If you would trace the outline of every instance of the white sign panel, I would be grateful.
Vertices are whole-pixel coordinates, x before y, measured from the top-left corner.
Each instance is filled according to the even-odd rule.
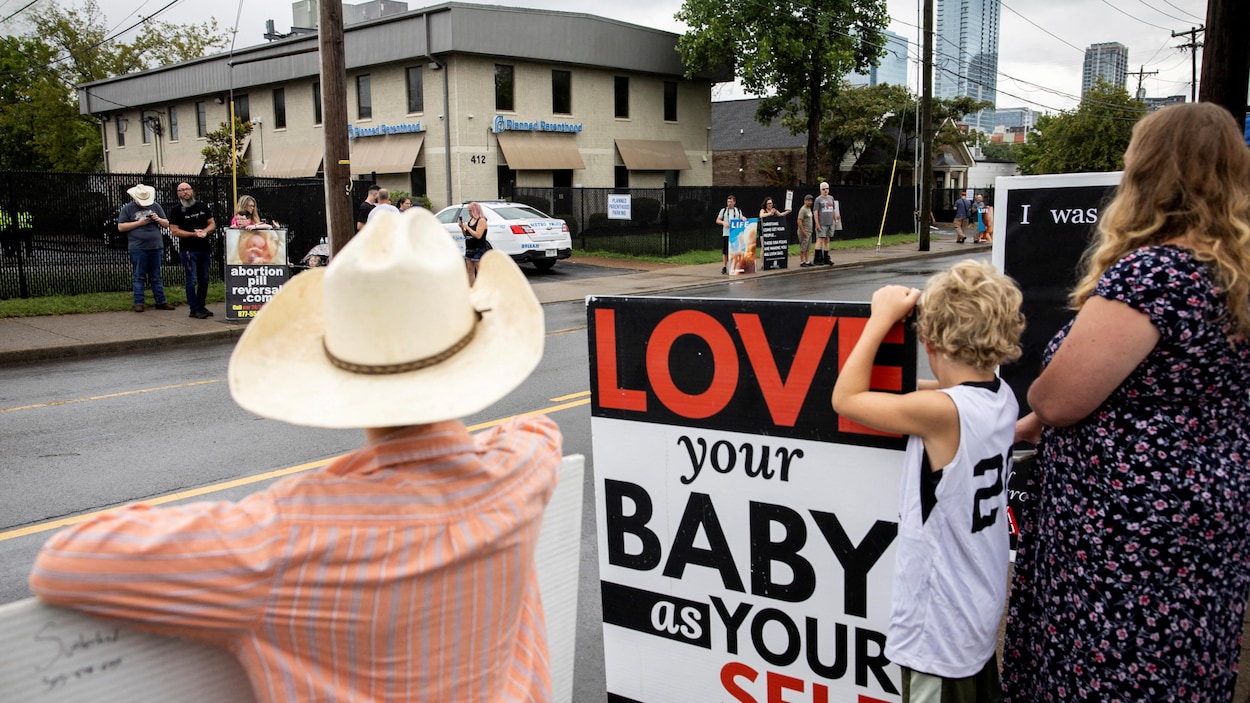
[[[608,219],[613,220],[632,220],[631,207],[631,194],[608,194]]]
[[[829,403],[836,372],[862,330],[870,309],[864,304],[727,300],[592,298],[588,301],[591,358],[593,451],[608,701],[615,703],[899,701],[900,671],[884,657],[893,571],[903,439],[878,433],[837,417]],[[899,324],[888,339],[874,369],[874,389],[915,388],[916,359],[914,334]]]

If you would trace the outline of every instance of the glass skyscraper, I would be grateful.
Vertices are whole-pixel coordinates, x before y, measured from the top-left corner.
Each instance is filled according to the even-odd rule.
[[[887,84],[906,87],[908,83],[908,64],[909,42],[907,38],[887,30],[882,30],[886,50],[878,66],[871,67],[868,73],[849,73],[844,77],[849,85],[864,86]]]
[[[1000,0],[937,0],[936,32],[937,38],[934,48],[934,95],[939,98],[951,98],[964,95],[992,103],[990,108],[965,117],[965,121],[975,128],[987,132],[992,131],[995,125],[993,106],[996,101]]]

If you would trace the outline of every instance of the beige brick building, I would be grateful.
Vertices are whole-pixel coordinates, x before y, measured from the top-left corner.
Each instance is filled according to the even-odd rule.
[[[710,85],[729,76],[709,73],[687,79],[676,49],[677,35],[583,14],[466,4],[453,2],[346,27],[346,96],[353,177],[405,192],[429,195],[436,209],[449,203],[506,196],[512,186],[602,187],[646,187],[712,184]],[[323,165],[323,124],[316,36],[298,36],[267,44],[79,86],[80,110],[99,118],[109,172],[198,174],[203,168],[204,135],[227,121],[232,96],[238,116],[254,124],[243,155],[252,176],[317,176]]]

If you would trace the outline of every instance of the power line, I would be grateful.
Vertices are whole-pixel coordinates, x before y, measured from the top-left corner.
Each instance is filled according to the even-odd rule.
[[[1154,11],[1170,19],[1184,23],[1189,23],[1190,20],[1179,18],[1168,14],[1149,4],[1143,0],[1139,0],[1137,1]]]
[[[1165,3],[1184,14],[1188,15],[1193,18],[1200,21],[1205,21],[1205,17],[1199,17],[1177,6],[1168,0],[1163,0]]]
[[[0,20],[0,24],[4,23],[10,20],[14,17],[21,13],[35,4],[39,0],[33,0],[15,12]]]
[[[1042,27],[1035,22],[1026,17],[1021,13],[1007,5],[1005,2],[1000,2],[1000,6],[1012,12],[1030,24],[1063,43],[1083,53],[1085,50],[1077,46],[1058,36]]]
[[[1141,19],[1112,4],[1109,0],[1102,0],[1102,2],[1118,12],[1139,22],[1164,31],[1173,31],[1168,28],[1159,26]]]

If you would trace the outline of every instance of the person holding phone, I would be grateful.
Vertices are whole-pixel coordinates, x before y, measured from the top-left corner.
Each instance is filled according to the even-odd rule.
[[[463,217],[459,217],[459,226],[465,238],[465,250],[466,266],[471,286],[476,279],[481,258],[491,247],[487,239],[487,223],[479,203],[473,202],[468,205],[469,219],[466,223]]]
[[[118,231],[127,235],[128,252],[132,263],[133,311],[139,313],[145,311],[145,287],[151,287],[155,309],[174,310],[177,306],[167,301],[161,279],[161,265],[164,253],[164,244],[161,229],[168,228],[170,224],[161,205],[155,202],[155,192],[153,187],[140,183],[126,191],[132,200],[121,207],[118,214]]]

